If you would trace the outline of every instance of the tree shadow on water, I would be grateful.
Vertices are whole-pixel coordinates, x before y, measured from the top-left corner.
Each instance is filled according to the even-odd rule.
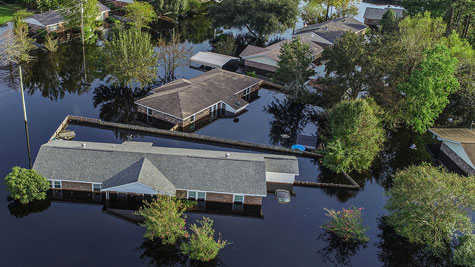
[[[317,239],[325,241],[328,245],[320,249],[316,252],[322,256],[323,263],[328,263],[334,266],[351,266],[351,257],[355,256],[361,248],[366,248],[368,243],[354,242],[344,242],[337,236],[330,232],[326,231],[320,235]]]
[[[203,262],[191,260],[188,256],[181,253],[180,247],[180,243],[173,245],[163,245],[159,239],[152,241],[148,239],[144,239],[143,243],[135,250],[143,252],[141,253],[140,258],[143,262],[153,266],[186,266],[207,267],[211,267],[226,266],[221,259],[217,257],[209,262]]]

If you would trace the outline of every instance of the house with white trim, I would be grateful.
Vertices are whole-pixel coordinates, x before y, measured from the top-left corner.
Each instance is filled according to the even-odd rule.
[[[267,183],[293,184],[295,177],[299,173],[298,162],[296,156],[290,156],[253,153],[231,152],[163,147],[153,147],[152,143],[142,142],[125,142],[121,144],[86,142],[78,141],[53,140],[41,146],[37,157],[34,163],[33,169],[50,181],[52,189],[95,192],[104,192],[107,199],[110,193],[121,193],[151,195],[167,195],[201,201],[230,203],[250,205],[261,205],[263,197],[267,196]]]
[[[475,175],[475,131],[467,128],[431,128],[429,130],[441,143],[437,157],[437,161],[441,163],[450,170],[465,175]]]
[[[179,129],[184,130],[195,127],[197,123],[206,123],[222,116],[235,116],[244,111],[249,104],[245,99],[249,99],[250,95],[258,90],[263,81],[256,78],[220,69],[213,69],[197,77],[190,79],[179,79],[159,87],[152,90],[152,94],[136,101],[139,120],[144,121],[152,125],[158,125],[161,120],[174,125],[173,129]]]

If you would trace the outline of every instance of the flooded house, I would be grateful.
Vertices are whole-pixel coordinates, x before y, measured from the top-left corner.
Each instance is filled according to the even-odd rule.
[[[298,162],[296,156],[289,156],[255,153],[231,152],[163,147],[153,147],[152,143],[142,142],[125,142],[121,144],[58,140],[53,140],[41,146],[33,168],[50,182],[52,189],[93,192],[104,192],[107,199],[110,193],[122,193],[136,195],[168,195],[206,202],[229,203],[247,205],[262,205],[262,197],[267,197],[267,184],[293,184],[295,177],[299,172]]]
[[[264,48],[256,46],[249,45],[243,50],[239,56],[242,60],[242,62],[245,71],[254,71],[258,74],[263,75],[267,75],[274,73],[276,70],[278,65],[280,54],[280,50],[283,44],[290,42],[292,40],[283,40]],[[303,36],[298,36],[304,44],[308,44],[312,52],[313,60],[314,61],[321,57],[321,53],[325,50],[319,45],[313,41],[305,35],[301,35]]]
[[[325,48],[333,46],[338,39],[346,32],[350,32],[358,34],[364,34],[368,26],[362,23],[353,17],[348,17],[344,18],[339,18],[326,21],[325,22],[308,25],[296,31],[294,36],[298,36],[302,38],[306,38]]]
[[[236,71],[239,66],[239,58],[221,54],[212,52],[198,52],[190,58],[190,67],[200,70],[207,71],[214,69],[222,69],[230,71]]]
[[[437,163],[444,165],[448,169],[462,175],[475,175],[475,131],[467,128],[432,128],[428,130],[442,143],[432,150],[428,147]]]
[[[30,33],[36,33],[40,30],[46,30],[48,33],[53,32],[59,33],[67,30],[66,25],[67,22],[64,17],[62,13],[56,10],[49,11],[33,15],[24,19],[24,21],[28,24]],[[97,5],[99,12],[98,16],[97,16],[96,20],[105,20],[108,16],[110,9],[104,5],[99,2],[98,1]]]
[[[244,111],[249,104],[245,99],[249,100],[251,95],[259,89],[263,81],[256,78],[219,69],[213,69],[197,77],[190,79],[179,79],[152,90],[152,94],[136,101],[138,115],[138,119],[151,125],[158,126],[164,122],[173,125],[173,129],[187,130],[194,129],[202,124],[206,124],[215,119],[222,116],[235,116]]]
[[[364,23],[369,26],[375,26],[380,24],[382,20],[384,14],[390,10],[394,11],[396,15],[396,18],[400,19],[403,18],[403,11],[405,10],[398,8],[390,8],[392,7],[384,8],[380,8],[368,7],[365,9],[364,18]]]

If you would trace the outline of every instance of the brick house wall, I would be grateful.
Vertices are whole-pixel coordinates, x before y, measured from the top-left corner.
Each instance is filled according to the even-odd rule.
[[[258,196],[245,196],[244,199],[244,204],[247,205],[262,205],[262,197]]]
[[[368,25],[369,26],[375,26],[380,24],[381,20],[375,19],[371,19],[365,18],[364,20],[364,24]]]
[[[61,182],[62,186],[62,189],[66,190],[79,191],[88,191],[92,192],[92,185],[91,183],[77,182],[63,181]]]
[[[231,194],[226,194],[210,193],[206,193],[206,201],[215,202],[233,203],[233,195]]]
[[[206,192],[206,202],[227,203],[233,203],[233,194],[218,193]],[[262,197],[258,196],[251,196],[245,195],[244,200],[244,204],[247,205],[262,205]],[[186,198],[187,196],[187,191],[185,190],[177,190],[176,193],[176,197],[179,198]]]

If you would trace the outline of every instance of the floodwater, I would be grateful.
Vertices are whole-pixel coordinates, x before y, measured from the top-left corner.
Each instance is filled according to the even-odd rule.
[[[354,177],[363,188],[358,191],[294,187],[294,195],[289,204],[279,204],[272,194],[263,199],[261,218],[215,214],[188,213],[188,221],[193,222],[205,215],[212,218],[216,232],[232,243],[220,252],[217,259],[208,265],[213,266],[414,266],[438,264],[423,253],[419,247],[410,245],[396,235],[384,222],[385,189],[391,185],[391,175],[396,169],[431,159],[424,146],[432,140],[430,136],[421,136],[402,131],[390,134],[385,150],[375,164],[371,172]],[[195,265],[175,247],[161,246],[159,242],[150,242],[143,238],[145,228],[103,212],[103,205],[91,203],[76,203],[69,201],[42,201],[28,207],[20,207],[7,200],[8,194],[3,183],[0,183],[0,266],[54,266],[58,265],[77,266],[93,266],[97,265],[116,266],[156,265],[165,266]],[[101,80],[101,71],[94,63],[98,49],[91,46],[87,50],[87,78],[81,74],[82,59],[76,44],[64,44],[56,54],[40,55],[25,71],[26,97],[32,158],[36,157],[40,146],[47,141],[66,115],[76,115],[133,124],[133,101],[142,92],[126,89],[114,89]],[[263,88],[237,123],[230,119],[218,119],[196,133],[266,144],[289,146],[297,134],[318,134],[318,128],[312,116],[312,108],[286,102],[286,96]],[[13,166],[29,167],[20,95],[16,85],[5,79],[0,85],[0,177],[6,176]],[[339,209],[353,205],[364,208],[363,222],[368,228],[369,243],[362,245],[348,245],[340,243],[320,228],[326,219],[323,208]],[[148,141],[160,146],[229,150],[208,145],[72,125],[69,129],[76,130],[78,140],[118,143],[131,138],[136,141]],[[299,180],[326,181],[333,178],[311,159],[299,158],[300,171]],[[193,47],[193,52],[209,50],[209,29],[194,30],[195,36],[188,31],[187,44]],[[178,72],[179,77],[191,78],[201,73],[195,70],[182,67]],[[410,144],[416,144],[417,150],[409,149]],[[282,138],[282,134],[290,135],[290,140]],[[190,21],[184,25],[196,25]]]

